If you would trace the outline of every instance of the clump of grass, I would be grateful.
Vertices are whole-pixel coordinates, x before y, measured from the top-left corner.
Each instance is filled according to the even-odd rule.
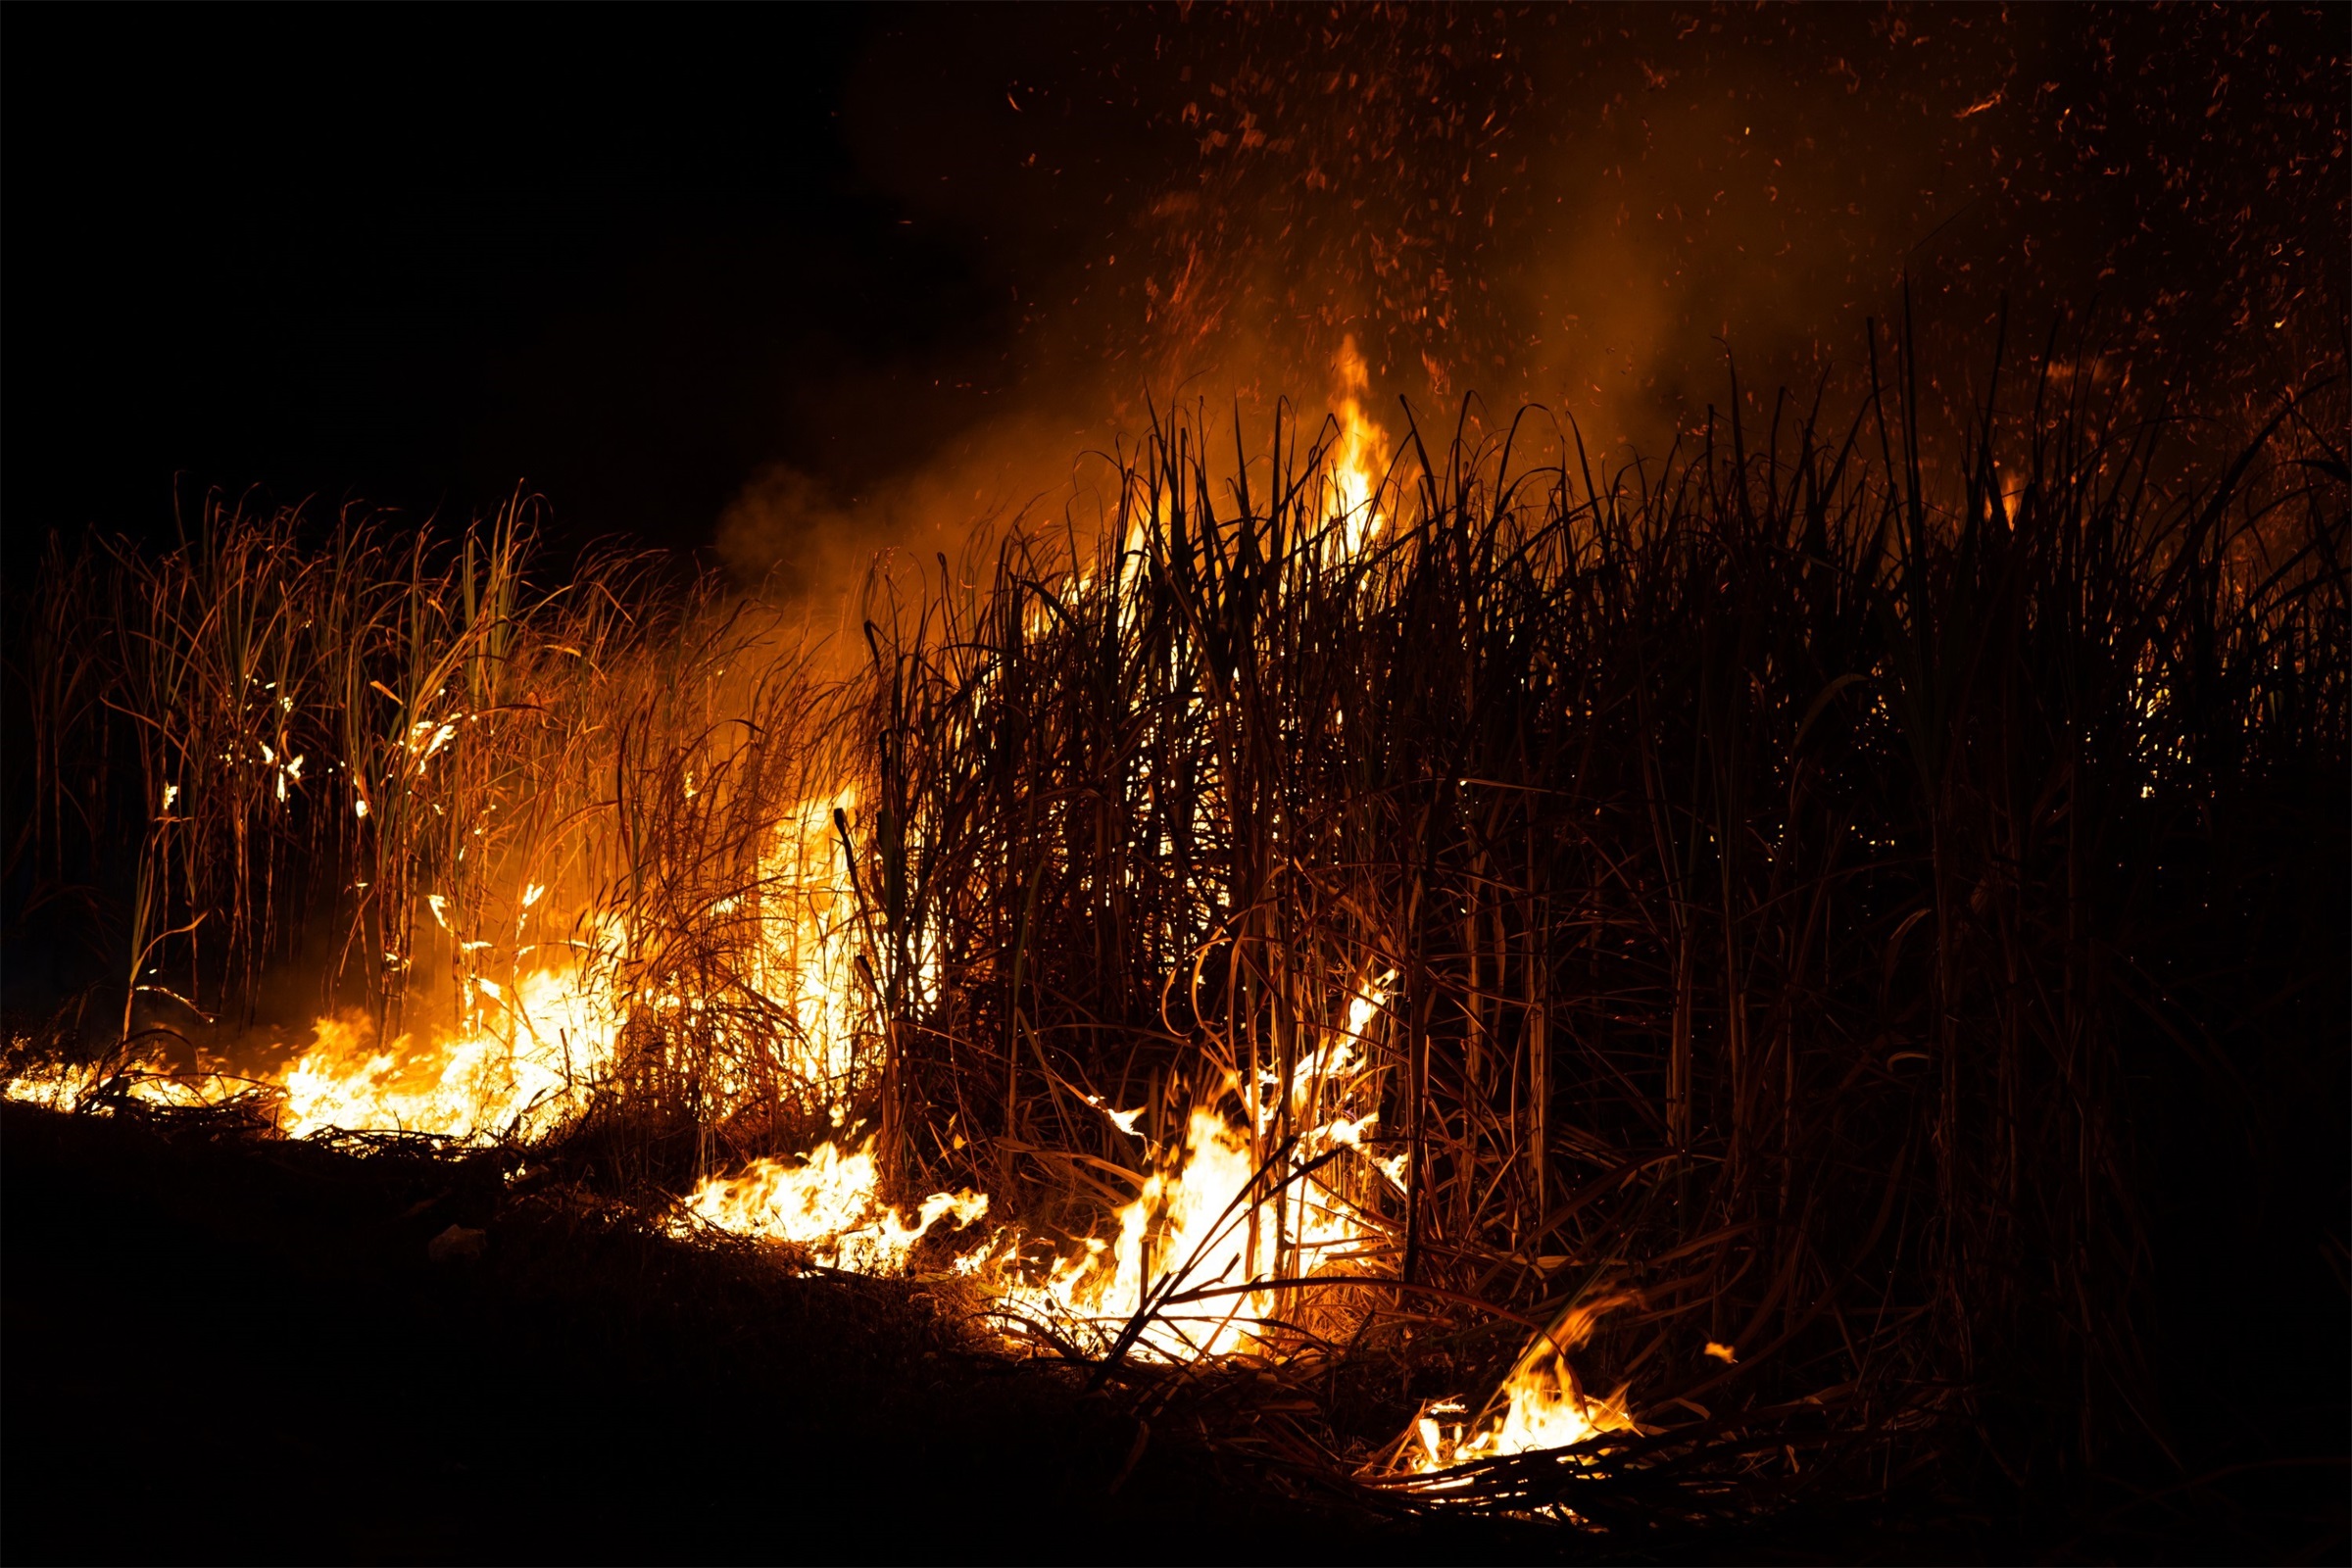
[[[1166,418],[1121,461],[1087,527],[1011,526],[956,567],[874,578],[861,672],[822,681],[786,615],[624,557],[536,583],[527,506],[448,537],[351,514],[323,526],[215,503],[176,551],[53,550],[17,650],[29,760],[9,881],[17,918],[91,889],[127,1046],[143,987],[234,1015],[267,968],[304,956],[390,1025],[557,956],[596,970],[621,1020],[620,1046],[570,1149],[603,1182],[649,1191],[869,1121],[895,1190],[977,1185],[1033,1236],[1098,1236],[1203,1107],[1248,1128],[1255,1169],[1362,1216],[1343,1258],[1261,1205],[1283,1341],[1334,1367],[1443,1349],[1474,1408],[1536,1325],[1579,1321],[1586,1383],[1626,1388],[1649,1436],[1583,1465],[1494,1460],[1446,1496],[1629,1518],[1897,1483],[1931,1460],[2034,1483],[2187,1452],[2178,1193],[2236,1194],[2198,1163],[2216,1142],[2257,1150],[2341,1080],[2348,535],[2339,390],[2300,394],[2218,470],[2177,462],[2165,428],[2076,402],[2051,363],[1948,442],[1923,440],[1900,378],[1854,418],[1719,419],[1659,463],[1602,469],[1538,414],[1430,449],[1415,430],[1365,519],[1335,514],[1330,429],[1276,428],[1269,454],[1221,468],[1202,419]],[[1320,1433],[1332,1464],[1372,1458],[1400,1424],[1392,1399]],[[2300,1239],[2341,1193],[2340,1158],[2288,1171],[2306,1200],[2262,1234]],[[1297,1136],[1346,1107],[1359,1141],[1283,1177]]]
[[[1391,976],[1363,1075],[1381,1113],[1366,1154],[1408,1156],[1401,1192],[1362,1156],[1320,1174],[1368,1216],[1370,1243],[1295,1290],[1286,1322],[1344,1337],[1373,1301],[1427,1333],[1475,1300],[1538,1323],[1613,1299],[1581,1359],[1597,1387],[1628,1385],[1660,1444],[1741,1428],[1778,1487],[1806,1472],[1788,1419],[1870,1439],[1839,1453],[1838,1485],[1881,1485],[1921,1453],[1973,1454],[2034,1482],[2179,1452],[2200,1416],[2177,1392],[2197,1351],[2165,1326],[2159,1271],[2188,1241],[2150,1206],[2201,1157],[2187,1126],[2242,1145],[2280,1081],[2341,1085],[2343,947],[2347,493],[2335,390],[2301,394],[2210,472],[2180,461],[2164,425],[2075,402],[2046,362],[1976,427],[1931,449],[1897,386],[1839,427],[1778,408],[1768,430],[1723,418],[1661,463],[1595,472],[1570,430],[1531,465],[1531,425],[1429,452],[1416,431],[1380,497],[1389,526],[1359,553],[1333,510],[1321,445],[1278,426],[1269,462],[1240,452],[1220,484],[1200,420],[1155,427],[1090,528],[1015,530],[968,567],[876,604],[865,735],[879,765],[869,858],[906,1157],[926,1184],[974,1181],[1040,1223],[1095,1235],[1195,1103],[1287,1082],[1369,982]],[[1514,1506],[1533,1494],[1590,1471],[1519,1466]],[[1150,1107],[1148,1137],[1128,1137],[1087,1100]],[[1261,1162],[1295,1128],[1280,1116],[1252,1132]],[[1525,1330],[1485,1337],[1496,1376]],[[1295,1250],[1277,1276],[1319,1272]]]

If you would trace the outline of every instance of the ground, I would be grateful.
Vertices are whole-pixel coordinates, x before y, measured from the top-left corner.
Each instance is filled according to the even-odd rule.
[[[63,1114],[0,1105],[5,1243],[0,1555],[10,1562],[1428,1561],[2177,1561],[2340,1558],[2340,1468],[2257,1474],[2219,1492],[2103,1514],[1931,1503],[1874,1515],[1846,1504],[1752,1527],[1629,1540],[1497,1520],[1385,1515],[1252,1445],[1247,1396],[1164,1406],[1147,1433],[1133,1385],[1092,1395],[1080,1370],[1004,1354],[953,1283],[793,1274],[768,1253],[681,1244],[569,1189],[512,1180],[514,1162],[285,1141],[219,1122]],[[483,1233],[479,1256],[431,1254],[452,1226]]]

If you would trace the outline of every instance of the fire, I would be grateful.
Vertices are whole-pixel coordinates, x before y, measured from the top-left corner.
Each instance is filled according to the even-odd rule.
[[[58,1060],[27,1060],[13,1065],[0,1089],[0,1099],[69,1113],[96,1105],[117,1095],[146,1104],[171,1108],[212,1107],[269,1086],[208,1066],[192,1071],[181,1070],[143,1053],[117,1066],[109,1062],[81,1063]]]
[[[1388,521],[1378,505],[1392,455],[1388,434],[1365,414],[1362,401],[1369,391],[1369,371],[1352,336],[1345,336],[1334,362],[1338,387],[1334,416],[1339,432],[1331,450],[1329,470],[1333,517],[1340,525],[1334,544],[1339,561],[1353,560],[1379,536]]]
[[[1041,1281],[1024,1281],[1013,1268],[1000,1282],[1002,1306],[1008,1314],[1033,1317],[1057,1326],[1092,1328],[1098,1336],[1116,1332],[1133,1315],[1181,1291],[1253,1284],[1267,1273],[1264,1248],[1253,1247],[1250,1216],[1239,1203],[1256,1172],[1246,1135],[1211,1108],[1195,1108],[1190,1115],[1178,1173],[1147,1176],[1138,1198],[1118,1212],[1115,1242],[1089,1239],[1082,1254],[1057,1260]],[[1226,1354],[1242,1347],[1249,1335],[1250,1292],[1237,1291],[1155,1315],[1145,1325],[1137,1348],[1144,1353],[1173,1360]]]
[[[297,1138],[331,1128],[421,1132],[467,1142],[542,1135],[576,1113],[611,1061],[620,1025],[610,995],[576,971],[539,970],[516,984],[511,997],[494,982],[476,976],[472,988],[492,1005],[476,1008],[467,1025],[444,1035],[402,1035],[379,1047],[366,1018],[349,1014],[317,1019],[312,1044],[283,1073],[286,1102],[280,1127]]]
[[[88,1070],[74,1064],[58,1061],[28,1062],[11,1074],[4,1089],[9,1100],[46,1109],[69,1112],[78,1108],[95,1085]]]
[[[757,885],[761,891],[750,976],[751,986],[790,1017],[795,1030],[785,1044],[788,1067],[805,1081],[827,1088],[825,1099],[846,1099],[858,1064],[858,1022],[863,1002],[855,963],[858,949],[855,891],[850,882],[835,826],[836,815],[856,809],[858,791],[847,787],[829,796],[803,801],[777,824],[773,840],[761,857]],[[733,916],[737,908],[712,911]]]
[[[1416,1474],[1431,1474],[1484,1459],[1566,1447],[1608,1433],[1640,1431],[1628,1408],[1624,1388],[1602,1398],[1591,1396],[1582,1389],[1566,1353],[1585,1343],[1597,1316],[1618,1301],[1608,1299],[1571,1309],[1553,1330],[1538,1336],[1522,1353],[1505,1380],[1475,1420],[1446,1420],[1468,1414],[1458,1400],[1440,1401],[1426,1408],[1409,1435],[1402,1467]]]
[[[1016,1266],[1001,1271],[1002,1305],[1007,1313],[1102,1336],[1117,1333],[1136,1313],[1149,1313],[1135,1342],[1139,1352],[1170,1361],[1218,1356],[1249,1348],[1274,1350],[1263,1326],[1279,1312],[1281,1288],[1272,1281],[1337,1275],[1381,1246],[1380,1222],[1330,1174],[1345,1149],[1358,1151],[1378,1119],[1376,1088],[1364,1046],[1385,997],[1387,977],[1357,989],[1343,1026],[1306,1054],[1287,1081],[1263,1069],[1250,1108],[1254,1130],[1206,1105],[1192,1108],[1172,1168],[1147,1175],[1137,1198],[1118,1211],[1115,1241],[1089,1240],[1082,1254],[1055,1260],[1042,1280],[1022,1279]],[[1289,1125],[1300,1129],[1283,1169],[1280,1144],[1269,1145],[1288,1111]],[[1103,1110],[1129,1128],[1135,1113]]]
[[[914,1246],[941,1218],[953,1215],[956,1226],[967,1226],[986,1214],[988,1198],[970,1192],[935,1193],[924,1200],[912,1224],[878,1200],[876,1166],[870,1141],[847,1155],[833,1143],[822,1144],[798,1165],[762,1157],[737,1177],[705,1179],[687,1199],[673,1230],[688,1234],[698,1222],[734,1235],[802,1245],[824,1266],[865,1273],[902,1272]]]

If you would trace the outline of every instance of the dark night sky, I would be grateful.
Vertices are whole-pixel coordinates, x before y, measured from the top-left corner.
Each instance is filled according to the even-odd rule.
[[[1359,10],[930,9],[9,8],[5,24],[5,421],[0,505],[12,569],[50,527],[169,536],[174,499],[213,485],[465,516],[525,483],[547,496],[560,542],[617,533],[663,545],[710,545],[732,499],[771,476],[752,539],[804,539],[911,472],[939,477],[923,505],[945,515],[978,502],[976,448],[1057,456],[1135,416],[1137,386],[1194,375],[1204,396],[1266,380],[1306,398],[1343,329],[1373,344],[1377,400],[1479,385],[1496,398],[1590,396],[1589,412],[1630,427],[1648,406],[1715,397],[1724,344],[1737,340],[1752,384],[1806,379],[1814,349],[1855,357],[1862,314],[1886,315],[1906,268],[1967,337],[2003,297],[2034,321],[2099,298],[2147,344],[2187,345],[2197,385],[2255,367],[2242,402],[2342,347],[2345,203],[2342,11],[1854,6],[1766,13],[1663,7]]]
[[[912,223],[857,172],[839,119],[846,74],[872,51],[885,17],[803,6],[786,12],[670,11],[13,10],[8,17],[6,513],[13,557],[28,532],[94,521],[148,534],[169,526],[173,482],[266,486],[275,500],[359,496],[415,511],[474,509],[521,479],[548,492],[567,534],[619,531],[695,545],[749,466],[775,456],[819,466],[841,431],[810,394],[845,381],[893,380],[988,326],[967,257]],[[954,413],[902,394],[897,440],[928,439]]]

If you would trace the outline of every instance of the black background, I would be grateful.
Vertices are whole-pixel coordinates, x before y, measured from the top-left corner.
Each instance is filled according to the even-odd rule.
[[[623,531],[657,543],[695,545],[752,464],[775,456],[816,466],[853,426],[824,418],[820,388],[850,380],[890,382],[990,326],[968,256],[909,221],[858,173],[840,126],[844,82],[892,20],[876,10],[796,7],[788,11],[189,9],[13,10],[8,19],[5,509],[12,564],[43,530],[94,524],[167,538],[175,505],[209,486],[261,486],[271,501],[368,502],[464,514],[524,483],[549,492],[564,536]],[[930,436],[956,416],[903,394],[895,439]]]

